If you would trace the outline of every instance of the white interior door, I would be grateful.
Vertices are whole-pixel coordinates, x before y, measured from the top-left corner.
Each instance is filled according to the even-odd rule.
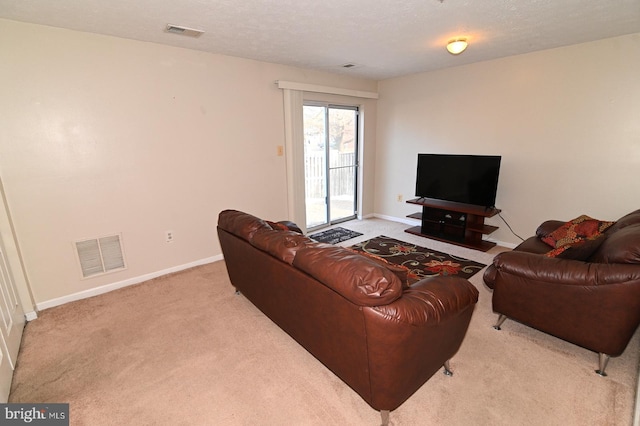
[[[11,272],[5,254],[4,245],[2,241],[2,236],[0,233],[0,401],[6,402],[8,398],[13,371],[15,368],[23,330],[25,323],[25,318],[24,313],[18,298],[17,292]]]
[[[0,402],[6,402],[8,398],[13,374],[15,368],[25,322],[25,317],[16,286],[15,276],[12,271],[7,254],[7,244],[15,242],[5,201],[3,187],[0,181]],[[15,252],[16,248],[14,245],[9,245]],[[21,270],[16,272],[21,274]]]

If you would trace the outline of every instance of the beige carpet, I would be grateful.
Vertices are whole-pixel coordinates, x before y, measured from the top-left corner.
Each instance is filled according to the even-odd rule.
[[[263,315],[242,296],[235,296],[221,261],[41,312],[38,319],[27,324],[9,402],[69,402],[71,425],[377,425],[381,417],[356,394]],[[605,379],[594,374],[598,355],[508,320],[498,332],[491,327],[496,317],[491,311],[491,294],[482,283],[482,271],[469,280],[480,289],[480,299],[462,348],[452,361],[453,378],[438,373],[391,415],[391,425],[631,425],[640,350],[640,332],[635,336],[623,356],[610,360]],[[346,246],[382,234],[488,264],[499,248],[488,254],[460,248],[403,233],[404,225],[376,219],[340,225],[364,233],[362,237],[341,243]]]

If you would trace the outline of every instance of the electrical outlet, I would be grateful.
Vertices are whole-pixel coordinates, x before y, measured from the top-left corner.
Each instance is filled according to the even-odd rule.
[[[166,238],[166,242],[171,243],[169,242],[173,242],[174,238],[174,234],[173,231],[166,231],[165,236]]]
[[[402,202],[403,200],[403,196],[402,194],[398,194],[397,196],[397,200],[398,202]]]

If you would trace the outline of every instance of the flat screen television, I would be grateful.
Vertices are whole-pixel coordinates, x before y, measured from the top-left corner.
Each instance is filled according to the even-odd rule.
[[[501,160],[501,156],[469,155],[427,154],[418,154],[416,185],[416,196],[481,206],[488,208],[495,206],[499,173]]]

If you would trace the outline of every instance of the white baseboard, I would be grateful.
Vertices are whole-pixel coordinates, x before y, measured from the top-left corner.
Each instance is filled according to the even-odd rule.
[[[381,219],[396,222],[402,223],[413,226],[420,225],[420,220],[408,218],[401,218],[375,213],[371,216]]]
[[[485,238],[486,241],[494,242],[495,243],[499,246],[508,248],[513,249],[519,244],[510,243],[490,238]]]
[[[29,311],[31,312],[27,312],[24,314],[27,322],[37,319],[37,312],[33,311]]]
[[[97,287],[61,297],[35,304],[38,311],[65,304],[71,302],[91,297],[109,292],[117,289],[147,281],[154,278],[188,269],[193,267],[215,262],[223,259],[222,254],[196,261],[186,264],[180,265],[148,274],[132,278],[118,282]],[[33,312],[34,316],[32,319],[38,318]]]
[[[635,411],[633,423],[634,426],[640,426],[640,373],[638,377],[638,382],[636,390],[636,394]],[[640,363],[639,365],[639,371],[640,369]]]

